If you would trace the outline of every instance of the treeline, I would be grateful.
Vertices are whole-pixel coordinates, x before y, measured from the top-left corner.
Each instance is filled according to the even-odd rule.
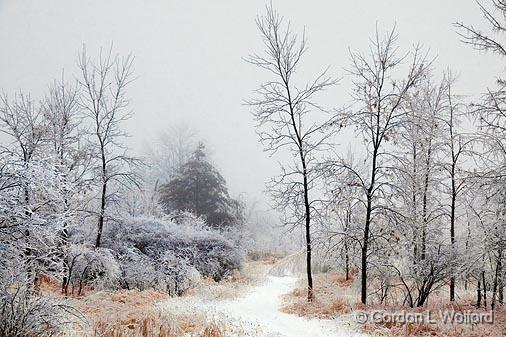
[[[297,80],[307,48],[305,35],[297,35],[289,24],[270,6],[256,21],[265,47],[262,53],[254,54],[247,59],[251,64],[268,71],[270,77],[256,91],[249,103],[257,121],[260,138],[266,149],[273,153],[284,150],[292,154],[293,161],[283,162],[280,176],[274,177],[269,185],[272,198],[289,226],[305,227],[308,300],[313,300],[312,267],[312,251],[316,247],[332,256],[349,278],[352,269],[360,270],[361,302],[393,303],[397,305],[424,306],[433,292],[447,287],[449,301],[457,301],[460,293],[468,289],[476,292],[476,306],[495,306],[504,302],[505,270],[505,195],[506,129],[504,83],[500,79],[495,90],[489,90],[476,102],[470,102],[454,90],[457,80],[450,70],[438,73],[436,61],[419,44],[407,51],[402,51],[395,29],[384,33],[377,31],[370,40],[370,46],[365,52],[350,50],[350,64],[346,65],[351,104],[335,109],[324,108],[319,102],[319,94],[339,83],[325,70],[305,84]],[[458,23],[464,43],[505,56],[503,46],[484,33]],[[493,28],[503,27],[506,8],[496,3],[497,15],[481,6]],[[357,140],[346,149],[344,135],[354,134]]]

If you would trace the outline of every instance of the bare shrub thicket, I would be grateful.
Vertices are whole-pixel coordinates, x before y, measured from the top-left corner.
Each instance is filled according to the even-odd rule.
[[[210,277],[218,281],[240,267],[242,258],[239,250],[219,232],[211,229],[200,219],[188,213],[182,219],[180,215],[178,224],[168,219],[161,219],[146,217],[140,217],[128,219],[121,223],[115,224],[107,231],[107,238],[104,245],[114,251],[121,266],[123,281],[126,287],[136,287],[143,289],[150,287],[167,290],[172,294],[179,295],[194,285],[200,276]]]

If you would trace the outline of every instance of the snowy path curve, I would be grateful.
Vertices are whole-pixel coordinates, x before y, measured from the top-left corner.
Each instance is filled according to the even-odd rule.
[[[287,276],[282,277],[272,276],[268,276],[266,280],[261,284],[251,288],[247,294],[237,299],[232,300],[214,301],[205,304],[210,312],[213,312],[221,316],[225,315],[233,321],[239,321],[242,326],[248,326],[260,336],[265,337],[356,337],[368,336],[363,334],[355,332],[344,321],[334,320],[308,319],[289,314],[284,313],[279,310],[282,303],[281,296],[294,288],[296,284],[296,278]]]

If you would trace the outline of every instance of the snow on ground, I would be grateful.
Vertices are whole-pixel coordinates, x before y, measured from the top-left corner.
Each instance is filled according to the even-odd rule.
[[[308,319],[280,312],[282,301],[281,296],[294,288],[297,280],[295,277],[289,276],[280,277],[276,276],[268,276],[266,280],[261,284],[251,288],[247,294],[237,299],[231,300],[217,300],[207,301],[202,303],[209,315],[214,315],[215,319],[221,321],[225,318],[230,324],[241,326],[247,336],[276,337],[351,337],[368,336],[352,330],[349,323],[339,320]]]

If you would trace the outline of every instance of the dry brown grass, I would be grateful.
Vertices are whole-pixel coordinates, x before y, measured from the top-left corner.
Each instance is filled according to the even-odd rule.
[[[35,282],[35,286],[37,290],[43,293],[50,294],[54,296],[64,296],[62,286],[62,282],[53,276],[42,273],[38,273],[37,278]],[[75,288],[69,285],[67,291],[67,297],[81,297],[94,292],[95,290],[92,288],[83,284],[81,287],[77,286]]]
[[[387,322],[389,323],[371,324],[365,324],[362,329],[365,332],[377,335],[384,336],[400,337],[401,336],[411,337],[418,336],[444,336],[439,334],[437,328],[427,324],[423,324],[409,323],[404,324]]]
[[[180,337],[184,336],[207,337],[224,337],[226,336],[222,329],[216,324],[208,324],[198,328],[194,326],[190,329],[186,326],[182,326],[162,320],[161,317],[143,317],[145,318],[135,320],[128,322],[116,322],[112,325],[111,322],[101,322],[95,325],[93,332],[84,336],[95,337]]]
[[[248,262],[242,272],[236,272],[220,282],[216,282],[211,279],[202,279],[199,285],[184,296],[179,298],[169,298],[166,293],[154,291],[121,290],[112,292],[102,291],[88,291],[85,295],[78,298],[67,298],[69,303],[83,313],[88,323],[72,331],[69,335],[83,337],[180,337],[184,336],[199,337],[235,337],[242,334],[231,332],[212,319],[203,311],[193,307],[192,303],[196,300],[218,298],[232,298],[238,295],[250,285],[263,277],[266,273],[267,266],[272,262],[268,259],[258,261]],[[43,291],[55,293],[61,293],[61,285],[55,280],[48,279],[43,282]]]
[[[119,291],[117,292],[99,292],[77,299],[73,299],[73,302],[86,317],[89,325],[82,327],[73,334],[85,337],[180,337],[184,336],[201,337],[226,337],[224,330],[215,323],[211,323],[203,313],[189,311],[180,313],[177,309],[161,311],[156,307],[156,303],[167,298],[166,294],[153,291]],[[184,301],[184,298],[177,298],[173,301]]]
[[[37,273],[37,278],[36,285],[41,292],[46,293],[57,294],[61,294],[61,288],[62,290],[61,282],[55,278],[49,275],[43,273],[39,273],[38,275]]]
[[[349,313],[351,310],[349,306],[339,300],[336,300],[329,304],[318,300],[314,300],[313,302],[309,303],[305,299],[284,306],[282,309],[283,312],[291,314],[295,314],[302,317],[306,317],[326,319],[330,319],[342,314]]]
[[[315,290],[315,300],[311,303],[307,303],[307,292],[304,282],[300,282],[303,287],[297,288],[284,296],[285,305],[282,309],[284,312],[310,318],[334,318],[339,317],[354,323],[355,312],[362,311],[370,314],[376,310],[397,312],[402,311],[413,313],[421,313],[429,311],[436,314],[430,316],[438,322],[434,324],[426,322],[420,323],[370,322],[356,326],[365,332],[376,336],[393,337],[423,337],[427,336],[438,337],[506,337],[506,307],[500,307],[496,309],[494,317],[494,324],[488,324],[484,323],[475,325],[465,324],[446,324],[439,319],[439,310],[453,310],[457,312],[489,312],[484,309],[476,309],[472,304],[474,299],[472,291],[466,292],[462,289],[458,290],[459,298],[456,305],[447,301],[447,291],[443,289],[431,295],[428,305],[422,308],[412,308],[400,306],[396,303],[401,303],[402,292],[393,290],[391,294],[393,298],[386,304],[372,303],[366,306],[358,302],[359,296],[359,287],[354,282],[354,276],[349,280],[345,279],[343,274],[337,273],[317,274],[314,278]]]
[[[200,337],[223,337],[225,336],[221,329],[215,325],[214,324],[205,328],[203,332]]]
[[[157,319],[150,317],[143,317],[145,318],[121,322],[119,321],[114,322],[102,321],[96,322],[91,336],[96,337],[176,337],[181,336],[181,333],[174,327],[166,323],[162,323]]]
[[[436,323],[401,323],[369,322],[363,325],[362,329],[367,332],[373,332],[382,336],[395,337],[405,336],[406,337],[421,337],[425,336],[444,337],[502,337],[506,336],[506,307],[498,307],[494,313],[494,324],[482,323],[473,325],[469,324],[445,323],[439,315],[440,311],[446,310],[461,313],[471,312],[476,313],[488,313],[490,309],[478,309],[472,305],[473,297],[467,293],[462,289],[458,292],[462,295],[456,303],[450,303],[447,299],[447,293],[443,291],[434,294],[427,305],[423,307],[414,308],[374,304],[366,306],[361,306],[361,311],[370,312],[374,310],[392,311],[397,312],[402,311],[410,313],[415,313],[432,312],[431,317],[437,321]]]
[[[352,308],[347,298],[340,296],[340,292],[335,289],[343,289],[351,286],[353,282],[353,276],[347,281],[344,275],[339,273],[326,273],[324,274],[316,274],[314,278],[314,287],[315,299],[310,303],[307,302],[307,288],[296,288],[284,296],[285,305],[281,308],[283,312],[305,317],[329,319],[344,314],[351,312]]]

